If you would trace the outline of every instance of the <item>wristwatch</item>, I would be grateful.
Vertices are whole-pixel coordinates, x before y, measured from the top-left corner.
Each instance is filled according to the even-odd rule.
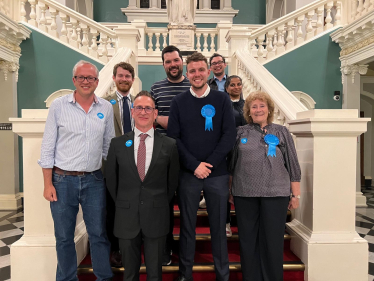
[[[292,194],[290,195],[291,199],[293,197],[299,199],[302,197],[300,195],[296,195],[298,196]]]

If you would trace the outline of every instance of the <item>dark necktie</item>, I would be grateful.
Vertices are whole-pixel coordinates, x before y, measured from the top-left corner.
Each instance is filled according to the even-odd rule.
[[[124,134],[128,133],[128,132],[132,131],[131,123],[130,112],[127,100],[128,99],[127,97],[123,97],[123,130]]]
[[[149,136],[146,134],[140,134],[140,141],[138,149],[137,158],[137,168],[140,179],[143,181],[145,177],[145,168],[146,156],[146,152],[145,139]]]

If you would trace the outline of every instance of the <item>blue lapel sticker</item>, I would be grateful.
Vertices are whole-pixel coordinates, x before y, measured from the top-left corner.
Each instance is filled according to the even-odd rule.
[[[112,99],[111,101],[110,99],[110,103],[113,105],[115,105],[117,103],[116,100]]]
[[[248,140],[246,139],[248,138],[241,138],[241,143],[246,144]]]
[[[129,147],[133,144],[133,141],[132,140],[129,140],[126,142],[126,146]]]
[[[100,113],[97,114],[98,118],[103,119],[104,118],[104,114]]]

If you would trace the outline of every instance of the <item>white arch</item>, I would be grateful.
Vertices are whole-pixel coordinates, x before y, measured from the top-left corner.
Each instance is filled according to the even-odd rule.
[[[312,97],[305,93],[300,91],[292,91],[292,93],[302,104],[306,106],[308,110],[311,110],[315,108],[315,105],[316,103]]]
[[[67,89],[62,89],[52,93],[45,101],[47,109],[48,108],[49,108],[52,102],[56,99],[60,97],[65,95],[70,94],[74,91],[73,90]]]
[[[371,93],[366,91],[362,91],[361,94],[362,95],[374,100],[374,94]]]

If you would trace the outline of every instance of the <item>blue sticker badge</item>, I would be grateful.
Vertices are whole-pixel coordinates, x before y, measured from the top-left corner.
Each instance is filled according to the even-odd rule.
[[[100,113],[97,114],[98,118],[103,119],[104,118],[104,114]]]
[[[115,105],[117,103],[116,100],[112,99],[111,101],[110,99],[110,103],[113,105]]]
[[[264,141],[269,145],[267,156],[276,157],[276,145],[280,144],[279,143],[279,138],[278,140],[277,136],[270,134],[269,134],[264,137]]]
[[[126,146],[129,147],[133,144],[133,141],[132,140],[129,140],[126,142]]]
[[[134,104],[132,102],[131,104],[131,108],[134,108]]]
[[[204,118],[206,119],[205,124],[205,131],[213,131],[213,124],[212,119],[215,115],[216,112],[214,106],[208,104],[202,107],[204,108],[201,109],[201,113]]]
[[[241,141],[241,143],[246,144],[248,140],[246,139],[248,138],[242,138]]]

